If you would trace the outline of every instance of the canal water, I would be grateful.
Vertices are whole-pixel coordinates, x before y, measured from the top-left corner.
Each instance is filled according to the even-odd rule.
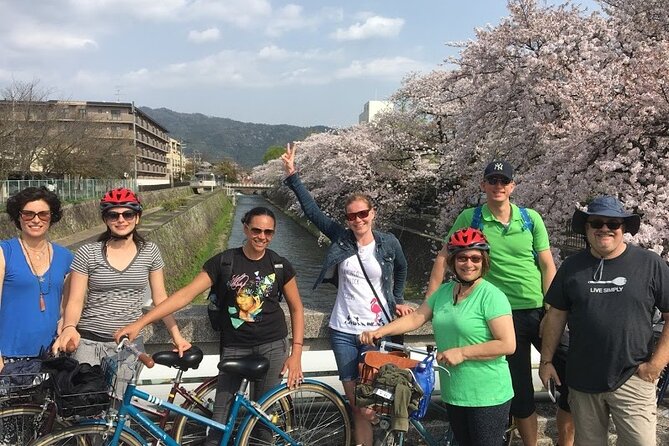
[[[269,247],[288,260],[296,270],[298,286],[303,303],[307,309],[313,304],[329,301],[332,307],[336,296],[336,288],[330,284],[322,284],[315,290],[311,289],[319,274],[327,246],[319,246],[315,237],[305,229],[261,196],[257,195],[238,195],[236,208],[231,232],[228,242],[228,248],[241,246],[245,238],[242,227],[241,219],[246,212],[256,206],[264,206],[270,208],[276,215],[276,232]]]

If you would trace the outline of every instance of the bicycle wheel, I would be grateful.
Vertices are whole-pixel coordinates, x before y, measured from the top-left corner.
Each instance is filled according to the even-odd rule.
[[[186,445],[191,446],[203,444],[207,433],[207,427],[181,415],[176,417],[171,434],[179,445]],[[194,412],[207,418],[211,418],[215,399],[217,380],[213,379],[205,384],[205,386],[198,390],[194,396],[197,400],[201,401],[201,404],[193,404],[185,405],[184,408],[192,412]]]
[[[351,436],[351,423],[347,409],[341,396],[333,390],[319,383],[313,382],[307,382],[294,389],[283,387],[273,393],[261,405],[261,409],[271,417],[272,421],[295,440],[306,446],[340,446],[350,444]],[[258,418],[251,418],[243,427],[237,444],[257,446],[267,444],[276,444],[272,434],[264,425],[258,425]]]
[[[74,426],[61,431],[50,434],[37,440],[30,446],[102,446],[109,445],[112,439],[114,432],[114,428],[110,428],[105,425],[88,425],[86,426]],[[142,442],[129,433],[124,431],[121,434],[118,446],[142,446]]]
[[[68,426],[70,425],[57,417],[47,409],[37,406],[28,405],[10,408],[0,409],[0,446],[21,445],[26,445],[32,441],[39,437]]]
[[[404,433],[398,431],[392,430],[382,431],[380,438],[374,441],[374,446],[402,446],[404,443]]]

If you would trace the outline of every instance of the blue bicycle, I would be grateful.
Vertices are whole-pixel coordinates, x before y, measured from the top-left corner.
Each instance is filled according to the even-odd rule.
[[[130,403],[134,398],[145,401],[194,421],[209,429],[215,429],[222,433],[221,446],[230,444],[243,445],[340,446],[349,445],[351,440],[351,422],[344,400],[338,392],[326,384],[309,379],[293,390],[282,384],[269,391],[256,402],[249,399],[246,394],[249,383],[264,376],[269,367],[269,360],[256,354],[244,358],[224,361],[219,366],[224,372],[237,374],[243,378],[239,389],[235,395],[226,424],[221,424],[178,406],[164,401],[136,388],[138,371],[131,377],[118,408],[109,412],[104,419],[91,420],[35,440],[30,446],[74,445],[79,446],[144,446],[150,443],[136,430],[138,426],[167,446],[178,446],[177,442],[162,429],[154,424],[140,409]],[[152,367],[153,360],[147,355],[140,352],[126,340],[121,340],[117,352],[126,347],[133,352],[138,360],[148,367]],[[111,389],[117,388],[117,360],[111,359],[104,362]],[[235,420],[243,414],[242,421],[237,430]]]

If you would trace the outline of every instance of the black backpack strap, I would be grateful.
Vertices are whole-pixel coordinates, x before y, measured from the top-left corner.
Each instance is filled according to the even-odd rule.
[[[269,256],[275,275],[277,287],[277,294],[279,303],[283,298],[283,293],[282,291],[285,284],[285,272],[284,268],[283,259],[280,255],[271,249],[267,249]]]
[[[217,288],[219,283],[224,283],[228,282],[231,278],[234,260],[234,249],[228,249],[223,252],[220,259],[221,271],[215,282],[210,289],[208,296],[208,300],[218,306],[218,302],[217,297],[215,293],[215,288]]]
[[[209,320],[213,330],[216,331],[221,331],[221,309],[216,291],[220,283],[224,284],[230,280],[232,273],[234,254],[234,249],[228,249],[223,252],[220,259],[221,271],[209,290],[208,297],[209,304],[207,308]]]

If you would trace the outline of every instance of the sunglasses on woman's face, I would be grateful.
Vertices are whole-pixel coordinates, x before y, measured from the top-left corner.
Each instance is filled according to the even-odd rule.
[[[274,229],[263,229],[255,227],[251,227],[247,225],[247,227],[250,233],[254,236],[258,236],[262,234],[266,237],[271,237],[274,235],[275,231]]]
[[[479,264],[482,262],[482,258],[484,258],[480,255],[457,255],[455,259],[457,263],[465,264],[469,261],[470,261],[474,264]]]
[[[40,211],[38,212],[22,210],[19,213],[22,220],[27,222],[33,220],[37,216],[41,221],[46,222],[50,221],[52,216],[51,211]]]
[[[121,216],[122,216],[124,220],[129,221],[135,218],[137,214],[136,212],[131,210],[121,212],[111,211],[105,213],[105,220],[115,222],[113,221],[118,221]]]
[[[613,230],[617,230],[623,225],[623,221],[607,220],[591,220],[587,222],[590,227],[594,229],[601,229],[606,225],[608,229]]]
[[[346,213],[346,219],[349,221],[355,221],[356,218],[364,219],[368,217],[371,210],[372,209],[366,209],[368,210],[364,210],[356,212]]]

